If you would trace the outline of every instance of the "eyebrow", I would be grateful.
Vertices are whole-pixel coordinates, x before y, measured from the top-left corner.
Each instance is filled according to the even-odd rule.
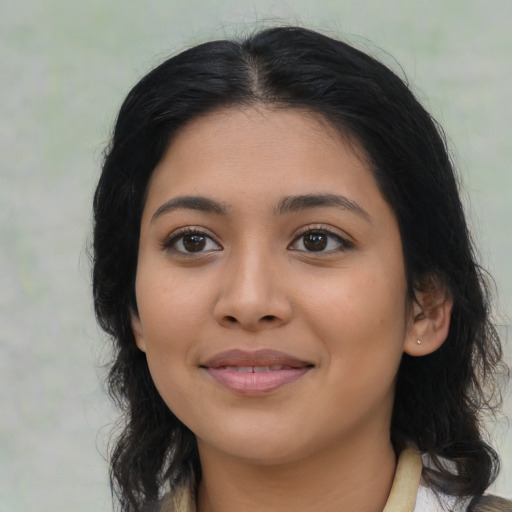
[[[223,204],[208,198],[200,196],[180,196],[169,200],[160,206],[152,216],[151,221],[152,222],[159,217],[169,212],[181,209],[188,209],[217,214],[222,215],[227,215],[228,207]]]
[[[320,207],[335,207],[352,212],[360,216],[370,222],[370,215],[360,205],[344,196],[328,193],[323,194],[310,194],[290,196],[285,197],[280,200],[276,208],[276,213],[281,214],[295,212],[306,209]]]
[[[329,193],[324,194],[308,194],[289,196],[283,197],[276,206],[275,212],[280,215],[318,207],[335,207],[350,211],[369,221],[371,216],[359,205],[355,202],[343,196]],[[159,217],[169,212],[181,209],[188,209],[220,215],[228,215],[228,206],[224,204],[202,196],[180,196],[171,199],[160,206],[152,216],[151,221],[152,222]]]

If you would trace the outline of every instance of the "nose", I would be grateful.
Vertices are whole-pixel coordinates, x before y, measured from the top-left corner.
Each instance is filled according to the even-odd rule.
[[[287,324],[292,318],[292,304],[284,282],[283,272],[276,268],[275,259],[268,255],[261,254],[253,250],[232,258],[227,264],[222,274],[220,290],[214,309],[214,317],[220,325],[229,328],[237,328],[249,331],[256,331],[278,327]]]

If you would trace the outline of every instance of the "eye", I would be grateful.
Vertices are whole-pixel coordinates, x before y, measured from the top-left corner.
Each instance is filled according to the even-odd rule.
[[[187,230],[186,232],[182,232],[171,236],[163,245],[165,249],[180,253],[188,254],[197,253],[201,253],[213,251],[218,251],[222,249],[212,238],[203,232],[191,230]]]
[[[290,249],[294,250],[312,252],[329,252],[338,250],[342,251],[352,247],[351,243],[340,236],[324,229],[311,229],[302,234],[290,245]]]

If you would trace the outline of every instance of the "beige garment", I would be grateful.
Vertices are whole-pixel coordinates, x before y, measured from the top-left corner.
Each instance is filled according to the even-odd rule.
[[[415,507],[417,493],[422,471],[422,462],[420,453],[416,449],[410,448],[406,448],[400,454],[390,494],[383,512],[413,512]]]

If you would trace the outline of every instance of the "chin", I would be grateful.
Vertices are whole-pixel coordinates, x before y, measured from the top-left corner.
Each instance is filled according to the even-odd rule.
[[[265,428],[256,430],[245,429],[241,432],[233,432],[228,429],[224,430],[222,438],[202,440],[198,440],[199,449],[201,454],[202,449],[217,451],[246,463],[257,466],[274,466],[288,464],[307,457],[322,447],[318,443],[308,442],[304,443],[297,434],[296,428],[291,432],[285,429],[279,431],[275,426],[271,429]]]

